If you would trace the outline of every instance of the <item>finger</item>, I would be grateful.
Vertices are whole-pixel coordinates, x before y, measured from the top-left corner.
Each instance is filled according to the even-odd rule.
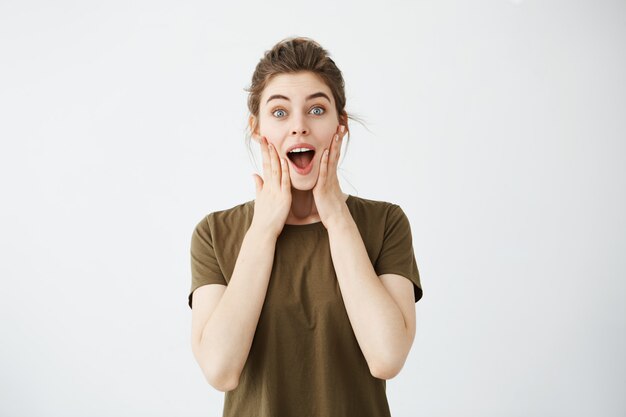
[[[335,136],[335,140],[333,141],[332,152],[330,163],[331,165],[330,169],[336,169],[340,155],[341,152],[342,136],[341,134],[336,134]]]
[[[285,158],[281,158],[282,175],[281,182],[282,189],[288,191],[289,193],[291,188],[289,170],[289,165],[286,160]]]
[[[280,171],[281,173],[280,163],[278,159],[277,152],[273,145],[271,143],[269,146],[270,150],[271,176],[269,180],[272,185],[276,187],[280,187]]]
[[[261,192],[263,184],[263,180],[256,174],[254,174],[252,175],[255,183],[255,187],[257,195]]]
[[[340,158],[343,140],[345,136],[346,132],[346,128],[342,125],[338,130],[331,142],[332,146],[330,157],[329,166],[329,171],[336,173],[338,166],[338,162]]]
[[[327,175],[328,168],[329,150],[325,149],[320,162],[320,171],[318,181],[317,181],[320,186],[322,186],[325,184]]]
[[[266,180],[270,178],[271,172],[271,165],[267,139],[264,135],[261,139],[260,144],[262,153],[263,167],[263,178]]]

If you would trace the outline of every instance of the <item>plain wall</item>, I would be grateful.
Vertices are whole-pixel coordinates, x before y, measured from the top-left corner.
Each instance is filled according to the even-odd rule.
[[[0,1],[0,253],[0,416],[220,416],[224,394],[207,385],[193,357],[190,342],[191,311],[186,303],[190,284],[189,247],[192,229],[204,215],[254,199],[254,165],[243,142],[247,116],[245,88],[262,53],[284,37],[299,35],[314,38],[326,48],[345,75],[348,111],[363,118],[367,124],[351,123],[352,136],[339,171],[342,189],[351,195],[399,203],[409,218],[425,296],[417,304],[417,335],[404,369],[386,385],[393,417],[426,416],[624,416],[626,412],[625,202],[626,182],[626,3],[618,1],[482,1],[294,2],[206,2],[196,1],[84,2]]]

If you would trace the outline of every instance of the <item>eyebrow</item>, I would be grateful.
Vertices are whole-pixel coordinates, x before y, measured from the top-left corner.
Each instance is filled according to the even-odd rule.
[[[306,101],[316,98],[321,97],[326,98],[329,102],[330,103],[331,101],[329,97],[325,93],[321,92],[317,92],[306,97]],[[270,100],[275,99],[283,99],[289,101],[291,100],[287,97],[283,95],[277,94],[274,95],[270,96],[266,102],[266,105]]]

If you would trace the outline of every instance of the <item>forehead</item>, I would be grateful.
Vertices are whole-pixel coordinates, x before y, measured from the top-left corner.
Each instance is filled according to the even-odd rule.
[[[317,76],[309,71],[289,74],[280,74],[273,77],[266,86],[261,96],[261,103],[264,103],[266,98],[274,94],[281,94],[286,96],[293,100],[302,99],[311,94],[321,91],[326,93],[332,100],[333,96],[327,85]]]

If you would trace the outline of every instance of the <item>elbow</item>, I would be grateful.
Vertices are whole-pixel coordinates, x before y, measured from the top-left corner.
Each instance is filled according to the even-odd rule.
[[[412,343],[412,338],[411,341],[407,344],[394,350],[387,350],[383,356],[382,354],[377,361],[374,361],[372,366],[370,366],[370,372],[375,378],[387,380],[391,379],[397,376],[403,368],[409,353]]]
[[[226,392],[234,390],[238,385],[239,381],[235,378],[231,378],[229,379],[214,379],[208,382],[210,385],[217,390],[222,392]]]
[[[197,345],[195,345],[193,351],[196,360],[202,372],[207,383],[218,391],[225,392],[233,390],[238,386],[239,380],[239,375],[221,368],[217,367],[213,363],[209,363],[205,358],[200,355],[200,350]]]
[[[392,379],[398,375],[403,367],[406,358],[404,357],[402,358],[396,358],[390,359],[386,361],[379,361],[374,365],[369,367],[370,369],[370,373],[376,378],[386,380]]]
[[[374,368],[370,368],[370,371],[373,377],[380,379],[387,380],[391,379],[398,375],[402,367],[394,366],[381,366]]]
[[[223,392],[232,391],[237,387],[239,382],[239,378],[229,375],[211,372],[203,368],[203,373],[208,384],[217,390]]]

